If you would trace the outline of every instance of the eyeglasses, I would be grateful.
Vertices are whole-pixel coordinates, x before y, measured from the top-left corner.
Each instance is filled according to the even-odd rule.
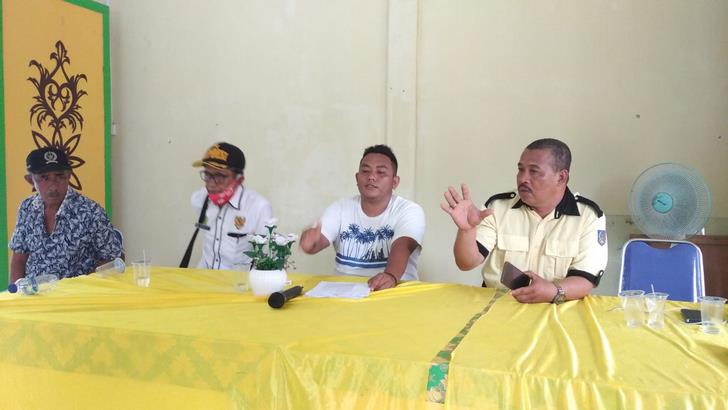
[[[223,182],[234,175],[219,173],[211,173],[205,170],[201,170],[200,175],[201,179],[206,182],[212,181],[216,184],[219,184]]]

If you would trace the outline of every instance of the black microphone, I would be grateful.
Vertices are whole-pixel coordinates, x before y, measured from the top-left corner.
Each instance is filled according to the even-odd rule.
[[[287,301],[301,295],[303,287],[299,285],[297,285],[286,290],[270,294],[268,301],[269,306],[277,309],[282,307],[285,303]]]

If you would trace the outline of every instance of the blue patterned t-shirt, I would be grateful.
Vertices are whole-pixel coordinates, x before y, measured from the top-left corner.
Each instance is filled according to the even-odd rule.
[[[69,188],[56,216],[55,228],[49,236],[45,227],[44,204],[38,193],[23,200],[19,208],[17,223],[8,247],[16,253],[28,254],[25,277],[31,277],[45,273],[54,273],[60,278],[72,277],[93,272],[96,266],[103,262],[108,261],[120,256],[122,252],[122,245],[120,239],[115,232],[103,208],[92,200]]]

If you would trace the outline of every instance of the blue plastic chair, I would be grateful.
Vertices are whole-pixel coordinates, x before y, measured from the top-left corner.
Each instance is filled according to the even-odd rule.
[[[669,293],[669,300],[697,302],[699,296],[704,296],[704,278],[702,254],[699,248],[691,242],[674,240],[642,239],[633,239],[626,242],[623,248],[619,290],[643,290],[647,293],[652,291],[652,285],[656,291]]]

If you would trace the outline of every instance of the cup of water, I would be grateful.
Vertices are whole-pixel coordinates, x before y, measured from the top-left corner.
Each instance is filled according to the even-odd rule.
[[[249,290],[248,279],[248,275],[250,264],[248,263],[239,263],[233,265],[234,277],[234,289],[240,292],[245,292]]]
[[[645,307],[648,315],[647,326],[654,329],[660,329],[664,327],[664,309],[666,300],[669,295],[667,293],[659,292],[652,292],[644,295]]]
[[[720,333],[720,328],[723,324],[724,312],[724,306],[726,302],[726,298],[715,296],[700,296],[699,300],[701,307],[701,329],[704,333],[711,334],[716,334]]]
[[[146,259],[141,259],[143,260],[132,261],[133,273],[133,277],[135,282],[137,286],[142,287],[150,287],[150,280],[151,264],[150,260]]]
[[[638,327],[642,325],[643,321],[643,316],[644,306],[643,301],[645,292],[642,290],[624,290],[619,293],[622,309],[623,307],[625,320],[627,327]]]

